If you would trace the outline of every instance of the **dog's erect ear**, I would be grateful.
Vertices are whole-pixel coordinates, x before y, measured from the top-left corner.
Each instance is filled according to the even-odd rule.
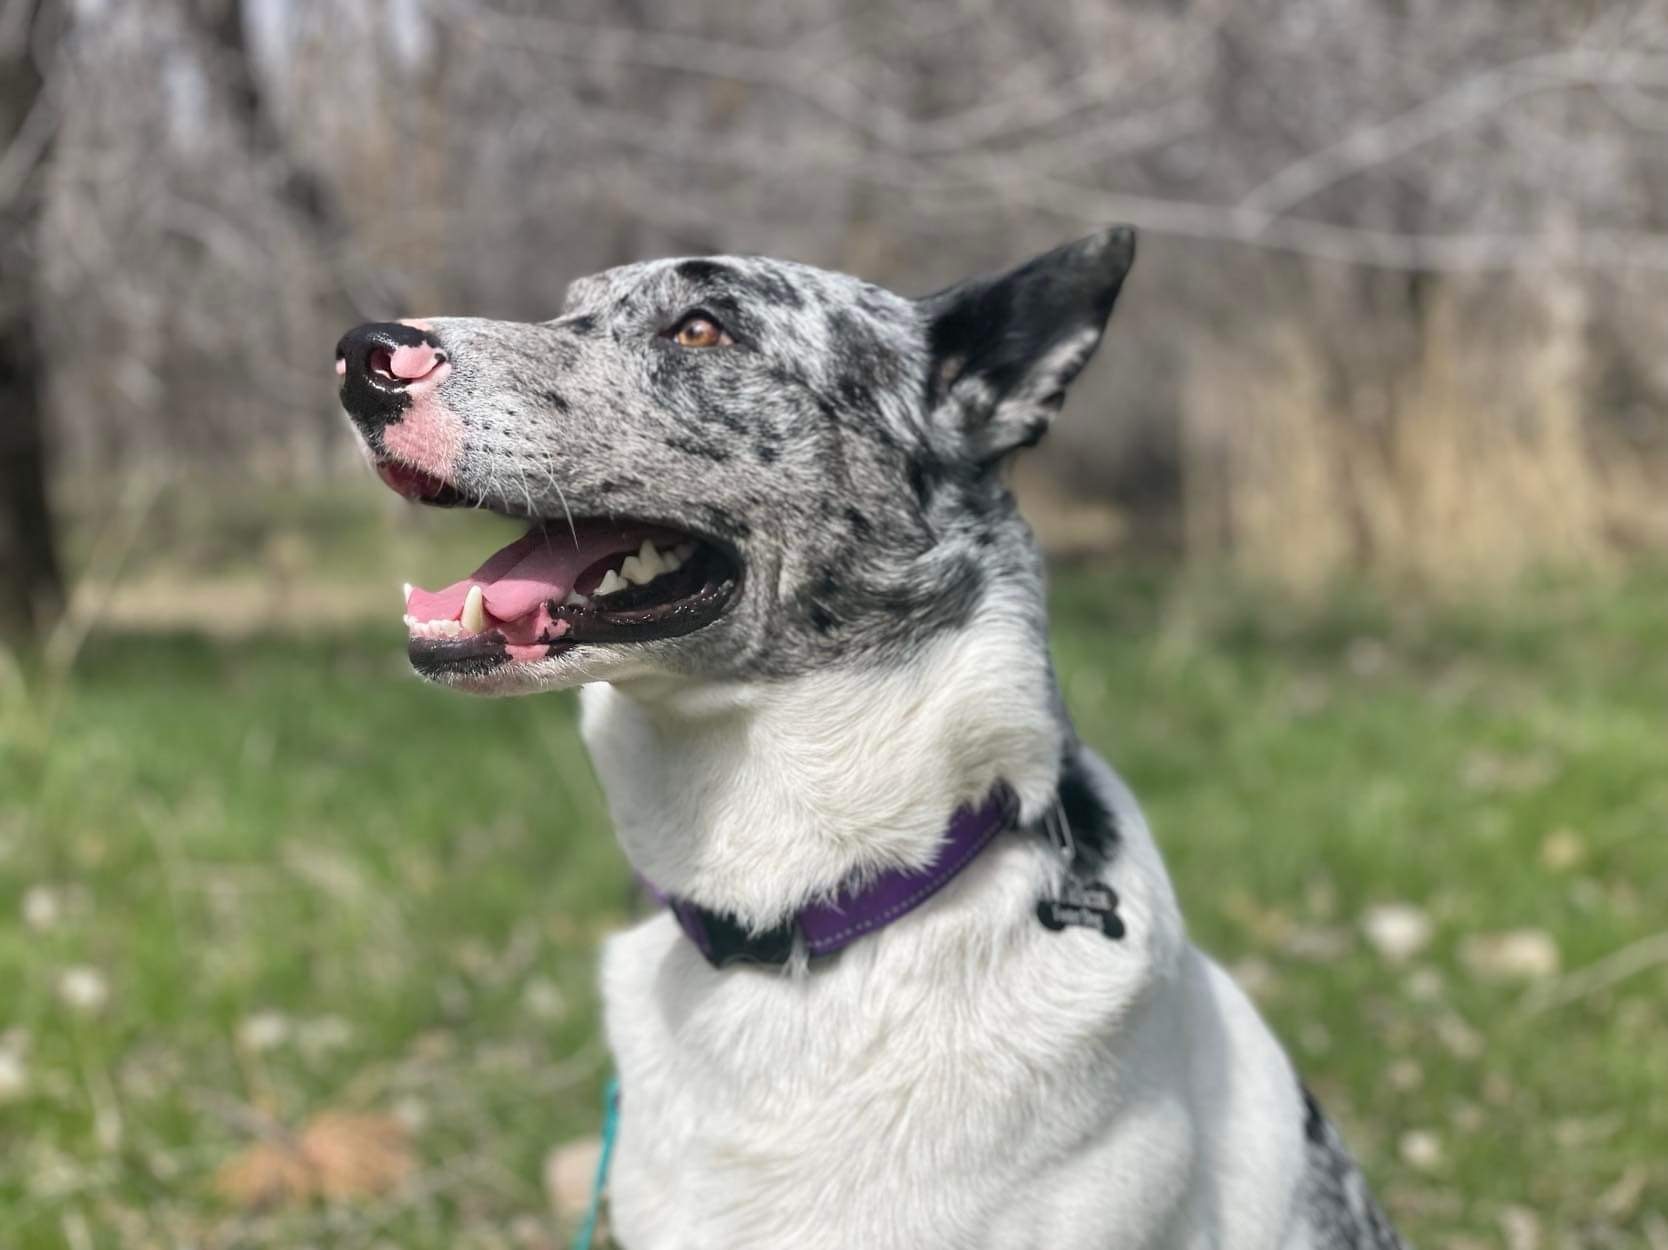
[[[1118,226],[1054,249],[1004,274],[970,280],[920,300],[926,314],[931,360],[927,404],[936,417],[959,423],[973,458],[987,464],[1038,441],[1063,402],[1066,389],[1095,350],[1135,253],[1135,232],[1130,226]]]

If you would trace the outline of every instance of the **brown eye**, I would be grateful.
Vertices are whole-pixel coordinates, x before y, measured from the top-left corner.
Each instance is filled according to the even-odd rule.
[[[686,348],[707,348],[733,345],[733,341],[727,332],[706,314],[695,313],[688,316],[675,327],[670,336],[676,345]]]

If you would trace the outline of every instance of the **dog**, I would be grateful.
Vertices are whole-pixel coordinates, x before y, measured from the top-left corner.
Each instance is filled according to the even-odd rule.
[[[606,943],[601,972],[607,1030],[623,1092],[609,1207],[615,1238],[631,1250],[1205,1247],[1378,1250],[1402,1245],[1338,1136],[1243,992],[1187,939],[1172,887],[1138,805],[1116,774],[1076,737],[1049,661],[1040,554],[1005,484],[1004,467],[1043,436],[1100,339],[1134,256],[1134,232],[1117,227],[917,300],[804,264],[740,256],[644,261],[574,281],[557,318],[536,325],[454,317],[359,326],[337,348],[342,400],[380,477],[402,495],[436,506],[479,506],[530,522],[528,534],[446,589],[405,591],[410,661],[423,678],[463,691],[500,695],[582,686],[582,729],[629,863],[668,906]]]

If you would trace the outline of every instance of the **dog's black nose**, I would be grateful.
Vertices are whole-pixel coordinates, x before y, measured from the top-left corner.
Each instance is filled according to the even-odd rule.
[[[432,331],[420,325],[394,322],[362,324],[342,337],[336,348],[336,370],[341,380],[342,403],[354,420],[367,434],[395,420],[408,407],[414,395],[435,389],[449,370],[448,354]]]

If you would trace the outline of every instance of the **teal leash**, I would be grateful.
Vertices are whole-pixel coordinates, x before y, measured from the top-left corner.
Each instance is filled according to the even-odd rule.
[[[592,1250],[594,1238],[609,1174],[613,1152],[618,1133],[620,1094],[618,1077],[610,1080],[604,1095],[604,1113],[601,1137],[601,1148],[587,1212],[573,1243],[573,1250]]]

